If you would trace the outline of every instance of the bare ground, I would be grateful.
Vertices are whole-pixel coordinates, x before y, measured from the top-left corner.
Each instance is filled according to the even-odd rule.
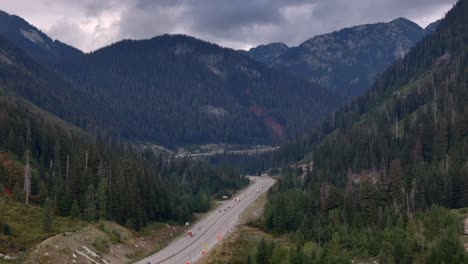
[[[44,241],[31,250],[24,263],[127,263],[156,251],[166,245],[172,238],[177,236],[181,229],[181,226],[172,226],[165,224],[154,224],[147,227],[139,233],[130,230],[111,222],[104,222],[87,226],[76,232],[59,234]]]

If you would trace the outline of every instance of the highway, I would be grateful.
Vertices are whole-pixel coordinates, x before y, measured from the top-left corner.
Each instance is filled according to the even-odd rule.
[[[225,237],[228,233],[232,231],[239,222],[239,218],[241,213],[263,193],[267,191],[276,181],[268,177],[262,177],[250,176],[251,184],[236,196],[241,200],[236,202],[232,198],[223,202],[218,207],[196,223],[187,228],[193,232],[193,237],[187,237],[185,234],[176,239],[167,246],[158,252],[135,263],[142,264],[190,264],[194,263],[204,255],[209,254],[210,250]]]

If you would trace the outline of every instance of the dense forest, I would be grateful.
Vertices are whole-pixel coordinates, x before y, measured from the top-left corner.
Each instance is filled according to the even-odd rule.
[[[311,123],[338,107],[343,98],[320,86],[270,68],[239,52],[184,35],[165,35],[143,40],[123,40],[90,53],[85,53],[57,41],[53,41],[45,34],[21,18],[0,11],[0,48],[10,47],[3,57],[15,62],[9,66],[36,65],[35,67],[27,67],[30,72],[22,77],[25,81],[15,89],[16,93],[48,111],[74,124],[93,132],[104,131],[111,136],[121,136],[136,142],[150,142],[171,147],[189,144],[222,143],[252,144],[270,144],[282,142],[308,129]],[[10,52],[21,49],[24,53],[17,57]],[[33,84],[42,89],[26,89],[28,84]],[[12,73],[6,73],[3,77],[8,78]]]
[[[196,161],[167,159],[155,156],[150,152],[138,152],[130,145],[124,141],[100,138],[92,138],[79,129],[66,124],[57,118],[36,109],[29,103],[21,99],[4,96],[0,96],[0,159],[0,183],[5,194],[19,202],[24,202],[29,195],[29,202],[37,205],[48,204],[53,207],[56,214],[66,216],[81,217],[90,221],[101,219],[109,219],[132,228],[138,229],[151,221],[172,221],[182,222],[192,219],[192,213],[205,211],[209,208],[214,195],[232,191],[245,185],[249,181],[241,177],[237,171],[226,166],[210,167],[205,163]],[[51,203],[44,203],[49,199]]]
[[[292,233],[298,249],[285,253],[292,258],[291,263],[310,263],[311,259],[320,263],[351,263],[349,259],[378,259],[380,263],[467,263],[468,259],[459,238],[463,230],[459,216],[446,208],[460,208],[468,206],[468,70],[467,66],[468,60],[468,1],[461,0],[446,16],[434,33],[425,38],[412,49],[404,59],[391,66],[375,83],[363,97],[358,98],[345,106],[315,128],[313,132],[291,144],[278,154],[276,162],[278,166],[302,159],[303,169],[285,169],[279,183],[270,195],[261,226],[270,232],[279,233]],[[275,253],[270,251],[268,258],[273,263],[283,263],[274,261]]]
[[[332,110],[340,103],[342,98],[321,87],[271,69],[235,51],[183,35],[165,35],[146,40],[124,40],[85,55],[78,60],[66,61],[60,70],[79,89],[112,113],[107,119],[112,119],[121,135],[131,138],[150,140],[164,144],[230,142],[246,144],[270,143],[293,136],[307,129],[310,123]]]

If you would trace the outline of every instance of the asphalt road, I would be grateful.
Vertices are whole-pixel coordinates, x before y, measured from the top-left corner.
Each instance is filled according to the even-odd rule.
[[[252,182],[245,190],[238,194],[240,201],[226,200],[214,210],[208,214],[202,219],[193,225],[189,226],[189,230],[192,230],[193,234],[191,238],[184,235],[176,239],[163,249],[156,253],[138,262],[140,264],[180,264],[193,264],[204,255],[209,254],[210,250],[226,236],[239,222],[239,217],[241,213],[263,193],[267,191],[275,182],[272,178],[266,177],[260,177],[250,176]]]

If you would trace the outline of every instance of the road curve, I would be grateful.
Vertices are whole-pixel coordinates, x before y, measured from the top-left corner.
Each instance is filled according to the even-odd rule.
[[[248,176],[252,182],[244,191],[237,195],[240,201],[229,200],[225,201],[214,210],[189,228],[195,235],[191,238],[186,237],[185,234],[176,239],[163,249],[156,253],[135,263],[142,264],[188,264],[192,264],[201,258],[204,254],[208,254],[212,248],[224,238],[239,222],[239,217],[241,213],[263,193],[267,191],[276,181],[269,177]]]

